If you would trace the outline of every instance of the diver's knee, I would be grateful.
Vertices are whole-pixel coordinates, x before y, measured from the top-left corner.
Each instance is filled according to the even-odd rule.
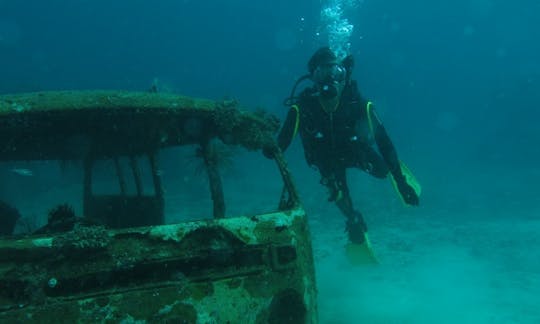
[[[371,163],[367,163],[367,165],[364,169],[367,173],[377,178],[383,179],[387,177],[389,170],[387,167],[380,165],[376,165]]]

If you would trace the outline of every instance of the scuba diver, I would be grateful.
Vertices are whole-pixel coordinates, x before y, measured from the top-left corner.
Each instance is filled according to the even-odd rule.
[[[322,47],[315,52],[308,62],[308,74],[300,78],[293,87],[290,97],[285,100],[285,105],[290,107],[289,111],[277,138],[277,145],[282,152],[287,149],[295,135],[299,133],[301,138],[307,163],[319,170],[321,177],[321,183],[329,189],[329,200],[334,202],[346,218],[346,230],[348,237],[347,254],[353,263],[376,263],[367,234],[368,229],[361,213],[354,208],[347,183],[346,168],[358,168],[377,178],[386,178],[389,173],[396,189],[406,204],[415,206],[419,204],[420,188],[411,173],[398,158],[395,148],[375,112],[372,103],[361,97],[356,82],[351,77],[354,60],[351,54],[340,61],[329,47]],[[297,86],[303,81],[308,79],[313,82],[313,86],[306,88],[299,96],[295,96]],[[271,159],[278,147],[266,147],[262,152]]]

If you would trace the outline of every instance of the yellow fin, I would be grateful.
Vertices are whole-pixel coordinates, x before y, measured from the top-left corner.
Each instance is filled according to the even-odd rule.
[[[414,190],[418,197],[419,195],[420,197],[422,189],[420,184],[417,180],[416,178],[410,170],[404,163],[400,161],[400,165],[401,169],[406,181]]]
[[[375,265],[379,263],[372,249],[370,240],[367,234],[368,233],[364,233],[365,239],[362,244],[354,243],[348,243],[346,246],[346,254],[348,259],[351,264],[355,266],[366,265]]]
[[[422,190],[420,183],[418,182],[416,178],[407,166],[401,161],[400,162],[400,167],[403,175],[407,184],[409,184],[413,189],[418,197],[420,197]],[[393,185],[395,190],[398,194],[404,204],[406,205],[404,200],[400,192],[399,191],[397,184],[393,176],[390,176]]]

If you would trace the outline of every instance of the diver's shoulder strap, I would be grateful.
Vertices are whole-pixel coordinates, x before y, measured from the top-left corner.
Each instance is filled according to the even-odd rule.
[[[292,138],[296,137],[296,133],[297,134],[300,122],[300,108],[298,104],[293,104],[290,108],[296,112],[296,116],[295,120],[293,133]]]
[[[371,101],[367,101],[366,106],[365,105],[367,119],[370,133],[373,138],[375,138],[374,128],[373,124],[372,115],[373,104]]]

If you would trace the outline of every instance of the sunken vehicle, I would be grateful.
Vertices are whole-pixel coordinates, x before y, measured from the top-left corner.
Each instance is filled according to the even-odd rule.
[[[273,204],[267,211],[228,208],[229,189],[238,187],[226,185],[220,164],[227,147],[242,148],[246,156],[257,155],[265,145],[270,145],[279,124],[271,116],[242,110],[237,102],[197,99],[166,93],[102,91],[59,91],[0,96],[0,164],[39,161],[57,161],[74,164],[81,170],[76,195],[80,205],[80,212],[60,199],[45,207],[50,211],[46,223],[31,232],[0,236],[0,322],[24,323],[93,322],[256,323],[317,323],[316,290],[312,249],[306,216],[283,156],[277,151],[273,164],[267,161],[281,181],[275,198],[266,190]],[[197,206],[197,199],[184,195],[174,195],[175,188],[186,183],[170,181],[160,164],[162,151],[183,147],[193,150],[200,163],[208,198],[200,202],[210,211],[187,220],[169,217],[170,206]],[[114,182],[115,190],[102,193],[97,189],[102,181]],[[113,173],[108,177],[101,176],[99,165],[108,162]],[[245,165],[261,171],[248,158]]]

